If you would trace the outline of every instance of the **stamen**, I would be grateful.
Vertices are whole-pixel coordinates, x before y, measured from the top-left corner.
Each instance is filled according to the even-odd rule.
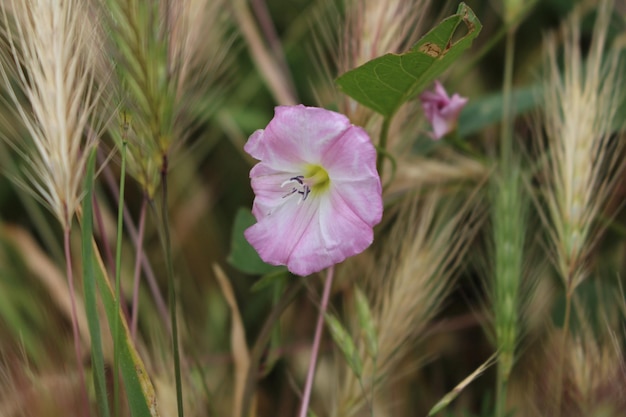
[[[289,184],[295,183],[299,186],[293,188],[286,194],[281,198],[285,198],[297,193],[301,195],[300,199],[298,200],[298,204],[306,200],[311,190],[309,186],[304,183],[304,176],[300,175],[300,176],[291,177],[289,180],[285,181],[281,184],[281,188]]]

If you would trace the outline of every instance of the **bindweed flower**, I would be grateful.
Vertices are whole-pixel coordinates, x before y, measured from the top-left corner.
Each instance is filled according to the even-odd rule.
[[[449,97],[445,89],[439,81],[435,81],[435,90],[424,92],[420,97],[423,109],[427,119],[431,123],[433,131],[429,134],[433,139],[437,140],[456,129],[458,118],[461,111],[467,102],[467,98],[462,97],[458,94]]]
[[[253,133],[243,149],[260,162],[250,171],[251,182],[255,197],[252,211],[258,222],[245,231],[246,238],[266,263],[286,266],[294,274],[305,276],[340,262],[365,250],[373,242],[373,226],[380,222],[382,215],[382,192],[380,179],[376,169],[376,152],[366,132],[359,127],[353,126],[344,115],[321,108],[298,106],[277,106],[274,117],[266,127]]]

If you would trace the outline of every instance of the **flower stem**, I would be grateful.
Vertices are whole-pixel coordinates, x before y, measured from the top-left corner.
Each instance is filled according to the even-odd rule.
[[[304,390],[302,402],[299,417],[306,417],[310,400],[310,399],[317,361],[324,324],[324,318],[328,306],[334,274],[334,266],[330,266],[327,271],[327,276],[322,297],[314,339],[312,348],[311,357]]]
[[[172,333],[172,341],[174,360],[178,417],[184,417],[180,360],[177,325],[176,298],[175,282],[171,249],[171,242],[169,222],[167,199],[168,190],[167,185],[167,169],[168,165],[167,156],[164,154],[161,172],[162,202],[161,213],[163,229],[163,243],[167,270],[168,282],[168,291],[170,318]]]
[[[79,383],[81,388],[81,392],[83,411],[83,416],[91,416],[90,412],[88,396],[83,367],[82,364],[82,358],[80,342],[80,337],[78,325],[76,302],[76,293],[75,293],[70,244],[70,226],[68,225],[64,231],[64,247],[66,266],[66,270],[71,303],[72,321],[72,327],[74,343],[74,347],[77,364],[77,369],[79,377]]]
[[[137,237],[136,250],[136,256],[134,270],[133,297],[132,302],[131,329],[131,336],[134,341],[136,337],[138,315],[139,293],[139,287],[141,272],[141,263],[143,247],[143,242],[148,199],[147,195],[144,195],[140,211],[139,224],[139,229]]]
[[[378,148],[379,148],[377,162],[376,166],[379,174],[382,178],[383,161],[387,152],[386,148],[389,130],[392,116],[384,117],[380,133]]]
[[[115,311],[120,311],[121,305],[121,263],[122,245],[124,200],[125,184],[126,152],[127,143],[122,141],[121,153],[122,159],[121,163],[120,182],[118,200],[117,238],[116,247],[115,270]],[[121,338],[121,333],[120,329],[121,325],[121,315],[117,314],[114,326],[114,405],[115,415],[120,415],[120,392],[118,373],[119,369]]]

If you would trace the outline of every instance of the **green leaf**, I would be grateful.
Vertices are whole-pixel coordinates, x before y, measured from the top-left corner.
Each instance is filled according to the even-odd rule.
[[[106,275],[106,270],[97,251],[97,247],[92,235],[92,213],[91,196],[93,184],[93,165],[88,171],[86,194],[83,204],[83,216],[81,220],[82,234],[82,245],[85,276],[85,301],[88,316],[92,345],[97,345],[95,335],[99,335],[99,329],[95,328],[96,323],[92,322],[96,304],[90,295],[95,295],[93,278],[97,284],[109,325],[110,330],[114,329],[114,323],[119,320],[122,325],[119,349],[121,372],[130,410],[133,417],[158,417],[156,395],[151,381],[143,363],[133,343],[122,310],[116,308],[115,295],[110,280]],[[96,352],[95,372],[99,372],[98,368],[102,366],[97,358],[100,354]],[[97,382],[96,387],[98,391],[104,386],[102,382]],[[93,163],[93,154],[88,162]]]
[[[94,257],[98,264],[95,275],[100,292],[110,329],[112,329],[116,319],[121,321],[122,326],[121,343],[118,347],[120,351],[120,368],[132,417],[158,417],[156,394],[143,362],[134,345],[125,319],[121,310],[116,310],[114,290],[111,286],[110,279],[103,273],[106,269],[100,257],[95,252]],[[92,246],[96,243],[92,241]]]
[[[330,314],[326,314],[325,318],[332,337],[335,343],[341,350],[348,364],[357,377],[360,378],[362,375],[363,366],[355,345],[350,335],[343,327],[337,318]]]
[[[110,416],[105,376],[104,359],[102,347],[101,336],[96,300],[96,287],[94,267],[92,242],[93,236],[93,203],[92,198],[93,192],[96,149],[94,148],[89,156],[84,188],[85,192],[82,205],[83,215],[83,220],[81,233],[83,266],[83,279],[86,314],[91,341],[91,356],[93,364],[93,376],[98,406],[102,417]]]
[[[261,260],[257,252],[248,242],[244,236],[244,231],[257,222],[250,210],[241,207],[236,214],[231,236],[231,250],[228,259],[229,263],[242,272],[255,275],[266,275],[272,273],[284,272],[284,268],[267,264]]]
[[[343,91],[360,103],[387,117],[392,116],[402,104],[416,96],[438,77],[470,46],[481,30],[482,25],[473,12],[466,4],[460,3],[456,14],[447,18],[429,32],[407,52],[402,54],[394,54],[390,53],[374,59],[357,68],[344,73],[335,81]],[[462,22],[467,29],[467,33],[458,39],[454,40],[457,29]]]

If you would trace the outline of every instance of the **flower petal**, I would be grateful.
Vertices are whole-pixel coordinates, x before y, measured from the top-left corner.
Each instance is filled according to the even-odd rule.
[[[361,219],[364,224],[371,228],[380,222],[382,217],[383,209],[382,196],[381,198],[382,189],[379,177],[355,181],[334,181],[332,188],[333,200],[337,205],[339,201],[343,201],[343,206],[349,208],[355,215]]]
[[[321,108],[298,106],[279,106],[275,108],[275,115],[268,125],[265,130],[256,131],[250,138],[243,149],[253,157],[275,168],[290,171],[304,163],[315,164],[319,163],[326,147],[332,145],[351,125],[349,121],[344,115]]]
[[[263,163],[259,163],[251,170],[251,185],[255,195],[252,212],[255,217],[258,221],[271,214],[280,206],[284,204],[287,200],[285,196],[290,190],[281,186],[285,180],[296,175],[292,173],[286,173],[282,171],[277,171],[268,166]]]
[[[319,230],[318,210],[321,199],[312,199],[298,204],[293,200],[277,208],[273,213],[249,228],[244,233],[247,240],[257,251],[262,260],[267,263],[275,265],[286,265],[292,273],[303,276],[319,271],[333,264],[324,253]]]
[[[320,162],[322,166],[326,169],[332,182],[336,180],[342,180],[357,181],[369,179],[375,180],[380,183],[378,173],[376,170],[376,151],[367,134],[361,127],[351,126],[348,130],[330,146],[326,148]]]
[[[330,195],[321,202],[319,215],[320,219],[320,230],[325,250],[334,263],[338,263],[353,255],[360,253],[368,247],[373,242],[373,232],[372,223],[366,221],[358,214],[353,211],[353,202],[349,203],[338,190],[334,190]],[[380,221],[380,215],[377,215],[378,218],[376,222]]]

